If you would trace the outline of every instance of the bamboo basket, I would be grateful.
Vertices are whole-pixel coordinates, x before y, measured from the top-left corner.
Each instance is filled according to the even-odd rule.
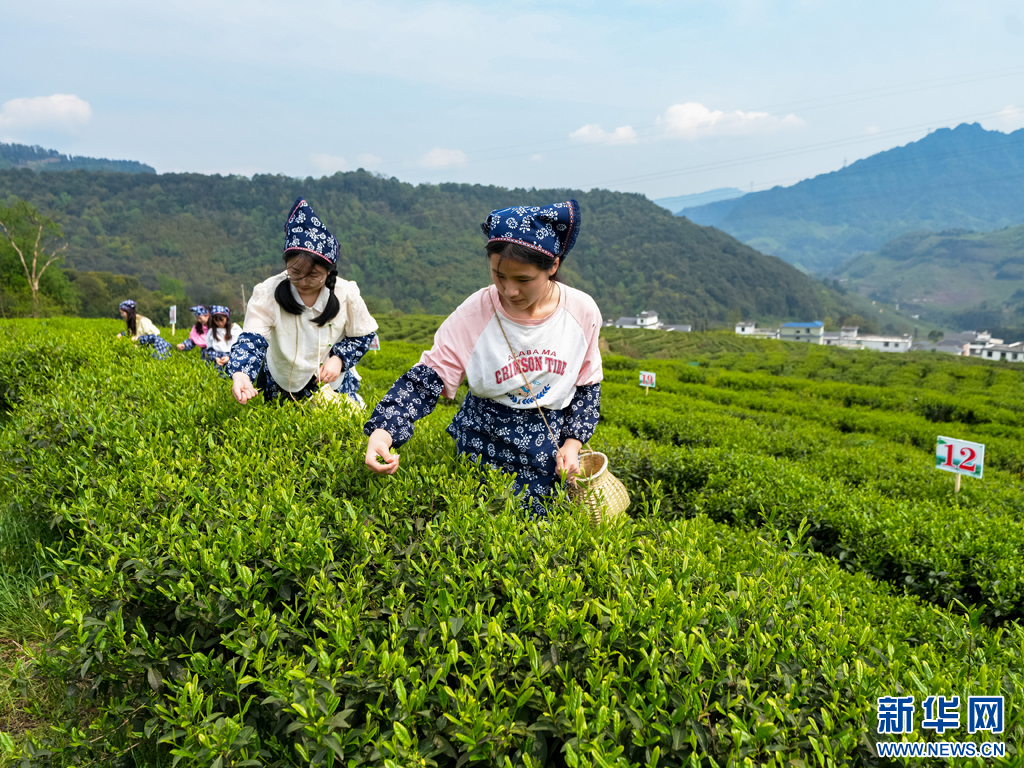
[[[581,471],[569,486],[569,496],[584,506],[588,511],[592,524],[596,526],[603,522],[622,516],[630,503],[628,492],[622,483],[609,470],[607,457],[604,453],[591,451],[587,453],[581,453],[579,457]]]

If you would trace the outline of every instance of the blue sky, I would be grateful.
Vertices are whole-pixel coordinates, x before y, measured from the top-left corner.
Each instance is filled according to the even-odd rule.
[[[592,2],[362,2],[133,2],[40,0],[6,7],[4,44],[0,50],[0,140],[41,145],[74,154],[144,161],[161,172],[325,174],[362,167],[415,183],[453,181],[529,187],[607,188],[662,197],[733,186],[748,190],[788,184],[925,135],[927,130],[968,121],[1005,132],[1024,127],[1024,4],[1018,1],[841,2],[768,0]]]

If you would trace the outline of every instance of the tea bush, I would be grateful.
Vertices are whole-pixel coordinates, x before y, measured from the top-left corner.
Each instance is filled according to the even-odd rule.
[[[986,527],[951,507],[910,468],[916,448],[886,444],[916,483],[901,500],[866,489],[871,461],[844,435],[808,418],[637,392],[609,383],[600,440],[635,495],[631,518],[596,529],[562,496],[545,524],[525,520],[503,477],[459,460],[444,430],[456,405],[444,402],[402,450],[402,468],[394,477],[373,477],[362,468],[362,421],[302,404],[237,406],[216,373],[184,354],[156,362],[141,348],[111,340],[107,325],[78,320],[55,331],[27,321],[0,326],[12,343],[0,349],[0,376],[15,395],[1,434],[3,519],[28,521],[4,553],[44,564],[41,592],[58,633],[34,658],[33,674],[65,684],[72,707],[22,745],[24,764],[83,764],[121,758],[152,765],[328,765],[877,766],[875,699],[885,694],[1005,695],[1007,752],[1016,760],[1024,729],[1024,633],[1016,622],[984,626],[994,607],[1016,597],[993,581],[1010,577],[1013,511],[994,515],[1016,476],[1001,470],[980,502],[1007,534],[979,584],[987,599],[965,612],[912,597],[877,565],[910,553],[865,509],[864,498],[902,510],[895,531],[908,530],[918,507],[978,539],[979,552],[997,544]],[[420,345],[386,344],[362,362],[364,393],[371,402],[419,355]],[[843,478],[829,478],[830,460],[813,457],[806,467],[785,467],[780,459],[798,454],[799,439],[785,434],[786,419],[837,457],[845,450],[859,459]],[[828,520],[842,536],[848,555],[820,545]],[[929,526],[921,550],[938,557],[945,541]],[[22,362],[26,350],[43,350],[44,367]]]

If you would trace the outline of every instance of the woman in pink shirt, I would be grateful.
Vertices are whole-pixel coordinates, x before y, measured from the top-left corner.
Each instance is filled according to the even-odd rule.
[[[195,322],[190,332],[189,338],[185,342],[177,344],[177,348],[181,351],[188,351],[195,347],[199,347],[201,359],[208,361],[208,352],[206,346],[206,334],[209,329],[208,325],[210,316],[209,310],[204,305],[198,305],[190,308],[193,313],[195,318]]]
[[[603,373],[598,341],[602,318],[592,297],[558,281],[559,268],[578,238],[580,222],[579,203],[571,200],[544,206],[520,206],[493,211],[481,227],[489,239],[486,247],[493,283],[471,295],[448,317],[435,334],[433,347],[422,355],[418,364],[400,378],[377,405],[363,430],[369,437],[365,460],[372,472],[392,474],[398,469],[399,457],[389,452],[413,436],[413,423],[432,411],[441,393],[452,399],[464,379],[471,390],[447,431],[456,441],[457,453],[515,475],[515,490],[525,489],[528,507],[534,515],[547,516],[541,499],[550,494],[560,474],[577,472],[579,448],[590,439],[598,423]]]

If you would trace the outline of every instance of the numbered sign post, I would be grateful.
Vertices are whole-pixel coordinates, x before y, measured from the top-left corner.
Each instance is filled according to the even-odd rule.
[[[985,446],[983,444],[942,436],[938,436],[936,450],[936,469],[955,473],[955,492],[959,493],[961,476],[965,475],[981,479],[983,475],[983,470]]]
[[[652,372],[639,371],[639,383],[645,390],[645,397],[649,392],[649,388],[656,388],[656,374]]]
[[[380,350],[380,344],[379,335],[375,334],[369,346],[369,350],[373,350],[375,352]]]
[[[171,336],[173,340],[175,332],[176,318],[176,305],[172,305],[169,310],[169,323],[171,326],[172,331]]]

